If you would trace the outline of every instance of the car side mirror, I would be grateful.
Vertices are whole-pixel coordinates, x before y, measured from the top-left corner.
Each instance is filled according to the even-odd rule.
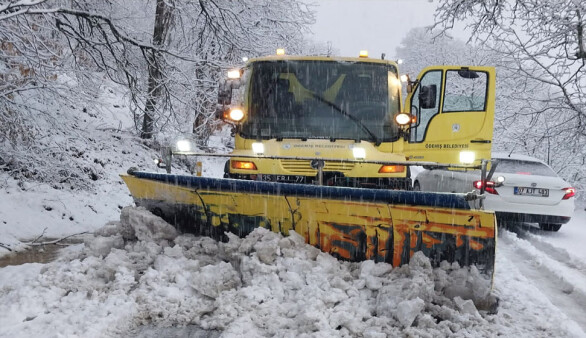
[[[436,107],[436,105],[437,85],[433,84],[426,86],[421,86],[420,91],[418,96],[420,105],[420,108],[425,109],[431,109]]]

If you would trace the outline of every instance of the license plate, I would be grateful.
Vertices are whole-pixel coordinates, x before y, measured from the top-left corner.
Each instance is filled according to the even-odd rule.
[[[549,195],[549,189],[540,188],[524,187],[514,187],[514,194],[517,195],[537,196],[540,197],[548,197]]]
[[[275,175],[259,174],[259,175],[258,179],[263,181],[276,182],[280,182],[299,183],[304,183],[306,177],[302,176],[292,175]]]

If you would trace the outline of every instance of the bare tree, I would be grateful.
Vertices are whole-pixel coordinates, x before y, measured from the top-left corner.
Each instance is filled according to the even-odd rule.
[[[56,133],[84,139],[84,135],[75,133],[75,121],[64,122],[57,117],[61,108],[91,110],[96,104],[96,95],[101,79],[105,77],[127,87],[137,134],[147,137],[180,132],[195,132],[194,138],[204,140],[214,128],[213,114],[218,79],[222,71],[241,62],[243,56],[251,57],[270,53],[280,46],[299,52],[305,45],[301,34],[312,21],[312,15],[307,6],[297,0],[270,1],[266,0],[131,0],[125,1],[11,0],[0,2],[0,168],[11,171],[14,175],[48,181],[70,182],[89,177],[93,180],[100,177],[99,165],[81,163],[80,149],[84,141],[73,147],[70,139],[64,142],[50,136]],[[74,165],[68,160],[73,157],[80,162]],[[192,128],[197,116],[199,128]]]
[[[153,119],[152,115],[155,110],[157,99],[160,99],[162,91],[163,69],[161,65],[161,52],[152,48],[147,54],[148,68],[148,84],[147,97],[144,112],[143,123],[141,133],[141,137],[146,138],[151,138],[153,131]],[[159,48],[163,47],[172,22],[173,12],[173,0],[156,0],[156,6],[155,21],[153,33],[153,45]]]
[[[525,137],[518,139],[519,143],[530,142],[522,147],[540,154],[568,178],[580,185],[586,186],[586,172],[582,166],[586,159],[586,150],[583,146],[586,142],[586,53],[584,43],[584,26],[586,22],[586,2],[571,0],[548,1],[526,0],[483,1],[479,0],[446,0],[441,2],[436,11],[436,27],[446,32],[457,24],[464,24],[471,33],[471,41],[477,41],[501,55],[501,67],[509,71],[508,75],[513,77],[525,98],[524,109],[514,116],[512,111],[510,116],[526,123],[523,127]],[[539,91],[529,92],[538,87]]]
[[[126,4],[113,4],[109,2],[73,2],[69,5],[57,1],[11,1],[0,9],[0,18],[7,26],[12,18],[19,27],[26,27],[25,21],[30,17],[41,18],[47,23],[47,30],[54,28],[66,38],[68,43],[64,47],[79,51],[113,79],[124,83],[130,88],[135,106],[143,115],[141,135],[148,138],[153,132],[153,126],[159,123],[166,125],[176,106],[188,105],[186,97],[201,96],[192,80],[194,74],[184,73],[183,68],[194,72],[194,67],[203,68],[198,75],[208,74],[212,78],[198,79],[207,86],[216,81],[218,72],[239,60],[243,56],[253,56],[263,54],[285,45],[296,45],[301,38],[300,32],[312,21],[311,15],[306,6],[295,0],[289,0],[273,3],[249,0],[237,2],[227,1],[156,1],[152,36],[143,36],[144,30],[135,35],[136,29],[102,12],[109,6],[111,11]],[[192,94],[176,93],[178,89],[195,89]],[[143,2],[136,2],[132,4],[150,10]],[[206,88],[202,91],[208,96],[214,95]],[[143,76],[142,67],[147,67],[147,76]],[[172,19],[177,12],[176,25]],[[205,69],[215,69],[211,73]]]

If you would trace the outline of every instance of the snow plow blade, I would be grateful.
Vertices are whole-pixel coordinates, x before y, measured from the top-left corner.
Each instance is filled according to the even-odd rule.
[[[122,176],[138,206],[142,206],[174,225],[181,231],[210,236],[220,240],[227,240],[226,231],[244,237],[258,227],[264,227],[287,235],[291,229],[305,238],[306,242],[336,257],[350,261],[373,260],[398,266],[408,263],[414,252],[421,251],[430,258],[432,265],[438,266],[441,261],[457,262],[462,266],[474,265],[485,274],[491,276],[494,270],[496,235],[497,227],[494,213],[489,211],[472,210],[462,194],[451,194],[338,187],[210,178],[193,176],[152,173],[135,171]]]

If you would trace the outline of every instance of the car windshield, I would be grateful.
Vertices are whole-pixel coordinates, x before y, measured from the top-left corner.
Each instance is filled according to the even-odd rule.
[[[504,173],[522,174],[529,175],[549,176],[553,177],[558,176],[551,168],[544,164],[538,162],[518,160],[508,159],[498,159],[498,164],[495,172]]]
[[[398,128],[393,122],[394,115],[399,112],[400,88],[396,68],[389,64],[381,63],[298,60],[266,61],[253,63],[250,82],[251,90],[249,101],[248,117],[242,126],[241,132],[244,136],[259,138],[298,138],[355,139],[379,142],[396,140],[398,136]]]

